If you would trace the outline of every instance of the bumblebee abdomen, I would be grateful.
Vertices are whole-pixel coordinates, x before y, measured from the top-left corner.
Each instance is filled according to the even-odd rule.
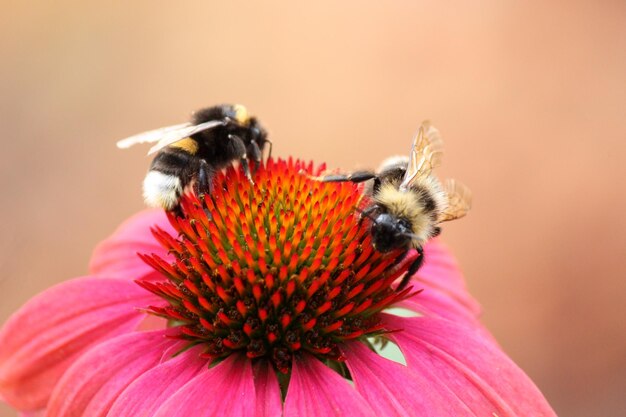
[[[151,169],[146,176],[143,183],[143,196],[146,204],[151,207],[160,207],[166,210],[172,210],[177,205],[184,188],[180,180],[177,176],[162,173]]]
[[[192,181],[194,173],[197,171],[197,157],[190,153],[186,147],[170,146],[160,151],[152,162],[150,169],[143,182],[143,194],[146,204],[152,207],[161,207],[167,210],[171,210],[177,206],[181,196],[187,186]]]
[[[172,148],[177,148],[182,150],[192,155],[194,155],[198,152],[199,146],[198,142],[195,140],[191,138],[187,138],[169,145]]]

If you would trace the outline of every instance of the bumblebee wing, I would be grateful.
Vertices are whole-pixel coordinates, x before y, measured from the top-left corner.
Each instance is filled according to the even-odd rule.
[[[124,149],[136,144],[145,143],[151,143],[158,142],[149,150],[148,155],[152,154],[167,146],[186,138],[192,135],[224,124],[224,121],[209,121],[207,122],[195,125],[190,123],[185,123],[161,128],[135,135],[117,142],[117,147]]]
[[[162,138],[164,134],[180,129],[191,126],[191,123],[185,123],[181,124],[165,127],[141,133],[121,140],[116,143],[117,147],[121,149],[125,149],[130,147],[136,144],[157,142]]]
[[[414,139],[411,149],[407,170],[400,186],[400,190],[407,190],[413,182],[430,174],[433,169],[440,165],[443,154],[443,142],[440,136],[439,131],[432,126],[429,121],[424,121],[420,127]]]
[[[443,189],[446,194],[448,202],[447,206],[438,216],[437,222],[441,222],[448,221],[460,218],[467,214],[471,207],[472,194],[468,187],[459,182],[452,179],[448,179],[443,184]]]
[[[149,150],[148,155],[152,154],[167,146],[200,132],[208,130],[225,124],[225,121],[209,121],[195,125],[191,125],[174,130],[166,132],[156,144]]]

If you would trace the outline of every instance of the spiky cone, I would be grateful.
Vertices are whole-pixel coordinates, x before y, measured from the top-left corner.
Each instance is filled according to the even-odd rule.
[[[372,416],[555,415],[531,381],[503,354],[477,319],[478,307],[466,291],[456,264],[437,240],[425,246],[426,263],[406,290],[396,292],[394,284],[417,254],[379,253],[371,247],[367,219],[361,220],[355,208],[367,203],[357,185],[320,183],[311,178],[323,169],[296,161],[271,161],[255,170],[253,186],[234,167],[216,175],[209,194],[184,197],[181,217],[150,211],[131,219],[97,249],[91,262],[91,276],[65,282],[32,299],[5,324],[0,334],[0,392],[4,400],[22,411],[46,410],[47,417],[194,416]],[[382,358],[372,344],[376,337],[388,339],[401,349],[406,365]],[[400,317],[389,313],[390,306],[401,306],[414,312],[414,317]],[[147,314],[156,319],[137,327]]]
[[[406,271],[405,265],[415,254],[405,258],[402,250],[384,254],[373,250],[368,221],[363,221],[356,210],[364,199],[357,185],[347,182],[340,184],[320,182],[312,178],[314,166],[300,162],[270,161],[255,172],[253,185],[234,168],[217,176],[211,192],[202,196],[188,195],[182,200],[183,217],[168,216],[178,235],[178,240],[160,228],[154,230],[155,237],[177,260],[172,264],[155,255],[142,255],[143,260],[169,279],[163,282],[137,281],[145,288],[169,302],[167,307],[150,306],[150,311],[177,325],[178,336],[193,345],[201,344],[205,355],[212,359],[222,358],[238,351],[244,352],[249,359],[267,357],[277,369],[284,373],[289,371],[294,354],[309,353],[323,360],[343,360],[339,345],[345,341],[359,339],[387,331],[377,313],[410,296],[411,287],[396,293],[391,284]]]

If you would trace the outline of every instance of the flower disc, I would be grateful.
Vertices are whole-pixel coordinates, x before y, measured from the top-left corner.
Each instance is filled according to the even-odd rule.
[[[357,209],[366,202],[360,186],[349,182],[327,183],[314,179],[325,169],[301,162],[270,159],[253,172],[254,185],[248,181],[240,168],[230,168],[215,175],[210,192],[200,196],[186,195],[181,202],[182,217],[168,216],[180,236],[174,237],[160,229],[154,229],[155,236],[177,259],[169,263],[154,255],[142,255],[144,260],[166,276],[165,282],[139,281],[141,285],[168,301],[162,306],[150,306],[150,312],[167,318],[178,331],[178,336],[194,345],[202,344],[206,355],[213,358],[222,358],[236,351],[244,351],[249,358],[266,357],[281,371],[288,372],[294,354],[305,351],[324,359],[342,359],[338,345],[343,341],[374,335],[383,331],[377,312],[407,297],[411,288],[396,293],[391,284],[406,271],[402,250],[383,254],[373,249],[369,229],[369,220],[361,218]]]

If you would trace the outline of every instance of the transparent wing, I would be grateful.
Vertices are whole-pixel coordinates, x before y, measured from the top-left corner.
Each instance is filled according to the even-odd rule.
[[[400,186],[400,190],[407,190],[416,179],[425,177],[430,174],[433,169],[440,165],[443,154],[443,142],[440,136],[439,131],[432,126],[429,121],[424,121],[420,127],[414,139],[412,146],[406,173]]]
[[[164,134],[183,128],[191,126],[191,123],[185,123],[181,124],[165,127],[141,133],[124,139],[117,142],[117,147],[121,149],[125,149],[130,147],[136,144],[156,142],[162,138]]]
[[[467,214],[471,207],[472,194],[468,187],[459,182],[452,179],[448,179],[443,184],[443,189],[447,196],[448,204],[446,208],[439,215],[437,221],[440,222],[448,221],[460,218]]]
[[[225,121],[209,121],[197,125],[193,125],[170,131],[164,134],[157,144],[156,144],[149,150],[148,155],[150,155],[169,145],[184,139],[197,133],[211,129],[225,124]]]
[[[152,154],[167,146],[184,139],[192,135],[224,124],[224,121],[210,121],[195,125],[189,123],[185,123],[161,128],[135,135],[117,142],[117,147],[123,149],[127,148],[136,144],[158,142],[149,150],[148,155]]]

